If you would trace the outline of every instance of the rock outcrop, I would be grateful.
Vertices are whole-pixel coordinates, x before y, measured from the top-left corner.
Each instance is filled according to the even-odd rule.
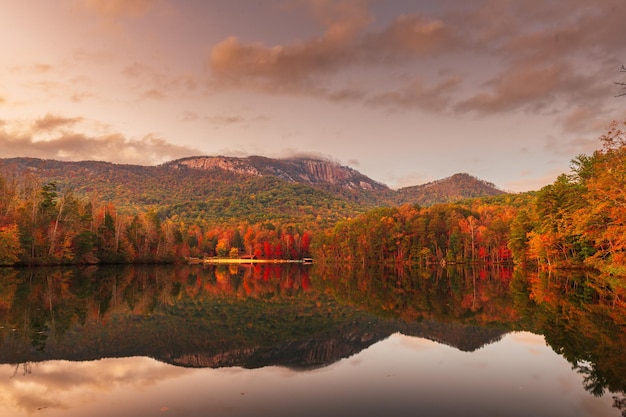
[[[217,156],[203,156],[180,159],[166,164],[175,167],[205,170],[220,169],[242,174],[262,176],[275,176],[287,181],[308,184],[329,184],[355,190],[388,190],[387,186],[376,181],[347,166],[343,166],[335,162],[323,159],[305,158],[275,159],[258,156],[252,156],[244,158]]]

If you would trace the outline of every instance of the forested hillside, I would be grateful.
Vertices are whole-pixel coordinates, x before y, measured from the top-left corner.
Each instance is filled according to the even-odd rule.
[[[5,160],[0,178],[0,264],[28,263],[171,262],[189,257],[250,255],[268,259],[291,259],[314,255],[317,261],[366,264],[419,265],[461,263],[503,263],[533,264],[543,268],[594,268],[604,272],[611,285],[623,285],[620,277],[626,275],[626,136],[616,123],[601,139],[602,148],[591,155],[580,155],[573,159],[571,173],[562,175],[553,183],[536,192],[487,196],[495,187],[464,174],[424,186],[425,190],[438,190],[449,196],[464,188],[466,193],[484,196],[428,206],[413,200],[412,204],[375,206],[370,201],[360,202],[358,193],[351,200],[343,194],[322,189],[336,184],[304,184],[270,175],[252,175],[221,169],[119,166],[95,162],[67,163],[33,160]],[[60,180],[41,184],[42,178]]]
[[[626,286],[618,277],[626,277],[626,134],[616,124],[601,138],[602,148],[591,155],[579,155],[572,162],[572,173],[563,174],[552,184],[544,187],[537,192],[518,195],[504,195],[425,207],[408,205],[378,209],[352,219],[340,222],[315,240],[317,254],[321,259],[354,262],[365,264],[388,263],[399,265],[462,262],[503,262],[532,263],[546,269],[563,268],[594,268],[604,272],[608,281],[614,285]]]
[[[423,205],[431,205],[439,203],[453,202],[469,198],[500,195],[506,193],[499,189],[492,183],[477,178],[465,173],[459,173],[446,178],[421,185],[401,188],[396,193],[393,200],[398,204],[404,204],[411,203]]]
[[[304,160],[300,169],[297,161],[277,162],[264,158],[226,160],[226,167],[206,165],[206,160],[189,159],[153,167],[122,165],[94,161],[65,162],[27,158],[0,159],[0,264],[24,263],[28,264],[122,262],[173,262],[189,257],[253,255],[258,258],[272,259],[299,258],[310,255],[309,246],[312,236],[342,220],[355,217],[377,206],[392,204],[393,191],[348,168],[329,162]]]
[[[25,179],[34,184],[54,183],[58,192],[62,194],[71,190],[73,195],[115,205],[119,212],[136,214],[141,212],[154,211],[162,219],[175,217],[187,221],[203,221],[225,224],[238,223],[242,221],[254,222],[291,220],[308,223],[318,221],[322,224],[331,224],[335,220],[361,212],[373,203],[365,204],[359,200],[362,190],[343,190],[343,194],[301,183],[286,181],[275,176],[261,176],[221,169],[203,170],[184,167],[120,165],[102,162],[85,161],[81,162],[65,162],[27,158],[0,159],[0,171],[7,178]]]
[[[242,219],[250,222],[291,220],[301,222],[316,222],[321,226],[333,225],[335,221],[358,214],[375,207],[407,203],[431,204],[502,193],[491,184],[465,174],[460,174],[421,186],[410,187],[394,191],[354,170],[329,161],[305,159],[280,160],[260,157],[237,158],[215,157],[194,157],[170,162],[159,166],[121,165],[96,161],[66,162],[28,158],[0,159],[0,174],[7,178],[29,177],[31,182],[43,184],[55,183],[60,194],[69,191],[76,195],[114,204],[121,213],[136,213],[151,210],[158,212],[161,218],[174,217],[187,221],[204,220],[219,223],[239,223]]]

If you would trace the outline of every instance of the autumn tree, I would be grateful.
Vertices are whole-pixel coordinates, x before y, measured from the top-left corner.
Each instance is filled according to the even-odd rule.
[[[598,267],[605,268],[609,267],[615,273],[626,276],[626,133],[621,126],[626,126],[626,122],[620,125],[614,122],[610,127],[607,133],[601,137],[603,149],[594,153],[592,162],[593,166],[593,174],[585,183],[587,190],[586,198],[589,204],[589,210],[579,212],[582,232],[592,240],[597,251],[587,262]]]
[[[19,261],[19,256],[22,251],[20,243],[20,237],[18,228],[16,224],[0,227],[0,265],[11,265]]]

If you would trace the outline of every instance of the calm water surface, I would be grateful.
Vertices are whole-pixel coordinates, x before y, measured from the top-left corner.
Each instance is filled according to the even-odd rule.
[[[0,274],[0,416],[235,416],[406,415],[443,416],[620,416],[625,406],[626,371],[624,302],[590,275],[551,276],[508,270],[369,271],[307,267],[256,266],[251,267],[170,267],[2,270]]]

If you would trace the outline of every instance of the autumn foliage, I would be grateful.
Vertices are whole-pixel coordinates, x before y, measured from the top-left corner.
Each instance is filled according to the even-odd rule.
[[[601,270],[612,276],[626,276],[626,134],[615,122],[601,139],[603,147],[591,155],[580,155],[572,161],[572,171],[569,175],[563,174],[553,183],[536,192],[514,195],[506,195],[424,207],[409,205],[376,209],[354,218],[340,222],[316,239],[316,255],[328,261],[351,262],[370,265],[380,263],[398,265],[468,263],[499,263],[512,261],[521,264],[534,264],[543,269],[572,268],[593,268]]]
[[[187,210],[181,204],[180,211],[164,210],[157,204],[142,206],[116,205],[93,194],[74,194],[71,189],[60,189],[55,182],[42,181],[29,171],[3,173],[0,178],[0,264],[172,262],[191,257],[253,257],[259,259],[298,259],[313,255],[317,261],[361,264],[414,265],[473,263],[490,264],[512,263],[537,265],[541,269],[572,268],[596,268],[613,277],[626,276],[626,134],[616,122],[601,138],[602,148],[591,155],[580,155],[572,160],[572,171],[536,192],[499,195],[425,206],[414,204],[380,207],[366,211],[366,206],[355,207],[328,200],[323,211],[310,209],[316,201],[317,191],[310,187],[299,201],[296,189],[277,195],[273,195],[277,179],[256,182],[254,187],[219,197],[208,195],[199,204],[200,194],[195,194],[193,205],[200,204],[209,211],[192,209],[193,216],[180,214]],[[261,196],[267,205],[275,198],[281,215],[264,218],[264,208],[254,209]],[[224,218],[212,211],[225,204],[238,209]],[[251,210],[259,213],[249,218]]]
[[[29,175],[14,176],[10,178],[0,177],[0,265],[26,264],[148,263],[181,261],[190,257],[222,256],[246,254],[265,259],[301,258],[309,255],[310,233],[293,224],[267,222],[251,225],[247,223],[225,226],[200,220],[191,224],[184,221],[166,218],[152,210],[138,211],[134,213],[118,209],[114,204],[101,202],[96,197],[79,197],[70,190],[59,190],[54,182],[41,185],[36,177]]]

